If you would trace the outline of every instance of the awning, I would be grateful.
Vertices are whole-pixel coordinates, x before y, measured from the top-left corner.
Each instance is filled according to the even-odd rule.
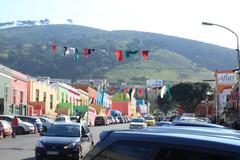
[[[86,105],[84,106],[74,106],[73,109],[74,111],[83,112],[87,112],[88,110],[88,106]]]

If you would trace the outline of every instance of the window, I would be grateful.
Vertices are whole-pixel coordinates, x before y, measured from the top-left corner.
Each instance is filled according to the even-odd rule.
[[[142,142],[126,141],[121,141],[112,145],[108,148],[95,157],[94,160],[145,160],[149,158],[152,154],[156,145],[153,143]]]
[[[160,160],[158,159],[165,160],[235,160],[233,159],[235,158],[224,155],[221,155],[221,153],[216,153],[218,152],[212,153],[209,150],[205,151],[196,151],[191,149],[187,150],[171,148],[160,148],[157,153],[156,156],[155,155],[153,159],[156,160]]]
[[[43,92],[43,102],[46,102],[46,92]]]
[[[8,94],[9,91],[9,87],[5,87],[5,102],[8,102],[8,96],[9,92]]]
[[[13,91],[13,104],[16,104],[17,91],[15,88]]]
[[[66,103],[68,103],[68,95],[66,93]]]
[[[50,95],[50,109],[53,109],[53,95]]]
[[[20,91],[20,102],[22,105],[23,101],[23,93],[24,95],[23,91]]]
[[[62,103],[64,103],[64,93],[62,93]]]
[[[36,102],[39,102],[39,89],[36,89],[36,96],[35,94],[36,98]]]

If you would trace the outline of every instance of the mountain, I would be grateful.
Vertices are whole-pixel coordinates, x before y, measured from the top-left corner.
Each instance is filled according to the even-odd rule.
[[[107,77],[112,81],[120,80],[131,81],[143,81],[150,78],[155,78],[173,81],[196,81],[213,78],[213,71],[217,69],[232,69],[236,68],[237,60],[234,54],[236,52],[230,49],[197,41],[159,34],[133,31],[107,31],[83,26],[73,25],[48,25],[46,26],[20,27],[4,29],[0,29],[0,63],[14,69],[33,76],[49,76],[53,78],[70,78],[74,80],[84,78],[98,78]],[[141,56],[135,55],[128,58],[124,58],[124,62],[117,62],[114,52],[118,49],[125,50],[150,50],[149,56],[149,60],[145,61]],[[74,62],[74,56],[63,56],[64,46],[78,48],[81,55],[77,63]],[[89,55],[88,60],[83,56],[83,48],[95,48],[94,53]],[[57,54],[51,53],[51,44],[55,42],[58,46]]]

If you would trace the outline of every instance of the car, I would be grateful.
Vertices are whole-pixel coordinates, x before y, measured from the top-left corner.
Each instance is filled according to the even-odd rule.
[[[77,122],[77,121],[79,118],[79,116],[71,116],[70,119],[72,122]]]
[[[156,122],[155,126],[170,126],[171,124],[171,122],[165,121],[158,121],[160,122]]]
[[[119,124],[120,122],[121,121],[117,118],[119,117],[113,117],[115,120],[115,124]]]
[[[43,125],[43,132],[45,132],[55,123],[53,121],[45,117],[39,117],[39,118],[41,121]]]
[[[211,123],[210,119],[206,117],[196,117],[196,118],[206,121],[207,123]]]
[[[142,129],[146,127],[147,125],[144,118],[132,118],[130,124],[129,128],[132,129]]]
[[[4,120],[0,120],[0,135],[4,136],[2,137],[10,136],[11,135],[13,131],[11,126],[8,122]]]
[[[37,160],[48,159],[48,158],[55,159],[69,159],[78,160],[84,156],[89,150],[93,148],[94,144],[93,137],[87,125],[79,123],[66,123],[62,122],[64,123],[59,123],[53,124],[51,128],[45,133],[40,133],[43,137],[37,141],[35,149],[35,157]]]
[[[72,122],[69,116],[59,116],[55,118],[55,122],[59,123],[60,121],[60,123],[63,122],[68,123],[72,123]]]
[[[194,117],[187,117],[184,116],[180,117],[181,118],[177,121],[186,122],[191,122],[204,123],[209,123],[207,121]]]
[[[43,125],[41,121],[38,117],[27,116],[23,116],[19,115],[17,117],[22,120],[22,121],[31,123],[32,124],[36,127],[37,127],[38,131],[38,132],[42,132],[43,130]]]
[[[147,126],[155,126],[155,120],[153,116],[148,116],[144,117],[144,118],[147,124]]]
[[[95,126],[102,125],[108,125],[109,123],[107,122],[109,122],[106,117],[107,116],[97,116],[95,119],[95,123],[94,121]]]
[[[125,123],[125,121],[122,116],[118,116],[117,119],[118,117],[119,123]]]
[[[128,159],[151,160],[213,160],[240,160],[240,132],[234,130],[218,128],[187,127],[165,126],[167,127],[161,126],[163,127],[146,127],[145,129],[137,130],[117,130],[103,131],[100,135],[100,141],[95,146],[82,160],[106,160],[110,159],[119,160]]]
[[[18,118],[19,122],[19,125],[16,130],[16,134],[20,135],[21,134],[30,133],[34,133],[34,125],[28,122],[25,122]],[[12,115],[0,115],[0,120],[6,120],[11,126],[12,119],[15,117]]]
[[[227,127],[221,125],[213,124],[198,122],[199,121],[195,122],[191,121],[192,122],[186,121],[188,122],[182,121],[174,121],[176,122],[172,122],[171,125],[174,126],[183,126],[198,127],[202,127],[217,128],[223,128],[227,129]]]

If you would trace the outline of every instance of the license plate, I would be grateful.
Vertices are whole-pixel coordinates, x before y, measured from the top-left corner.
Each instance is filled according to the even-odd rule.
[[[57,155],[60,154],[56,151],[47,151],[47,155]]]

